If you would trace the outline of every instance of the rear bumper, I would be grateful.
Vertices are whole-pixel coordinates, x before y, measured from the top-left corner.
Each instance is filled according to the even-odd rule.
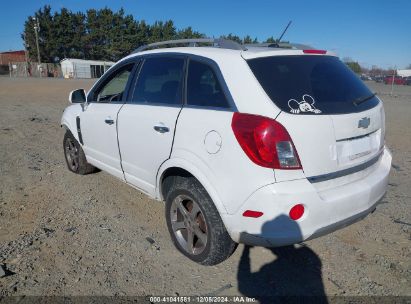
[[[374,210],[376,206],[386,192],[392,157],[389,151],[385,148],[380,160],[375,164],[369,174],[357,181],[321,191],[306,179],[302,179],[271,184],[259,189],[251,195],[237,213],[233,215],[226,215],[225,222],[232,238],[238,242],[251,245],[273,247],[294,244],[326,234],[349,225],[361,219]],[[288,215],[290,208],[297,204],[303,204],[305,208],[304,216],[296,221],[291,220]],[[241,215],[247,210],[261,211],[265,214],[258,218],[245,217]]]

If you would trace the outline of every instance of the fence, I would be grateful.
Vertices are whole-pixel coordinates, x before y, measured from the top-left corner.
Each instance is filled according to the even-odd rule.
[[[58,77],[58,78],[62,77],[62,72],[59,64],[49,63],[43,63],[39,64],[34,62],[11,62],[9,65],[9,73],[10,77]]]

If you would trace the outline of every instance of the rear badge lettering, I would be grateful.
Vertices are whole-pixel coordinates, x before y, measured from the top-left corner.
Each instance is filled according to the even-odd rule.
[[[307,94],[304,94],[301,101],[300,102],[294,99],[290,99],[288,102],[288,105],[290,109],[290,112],[294,114],[305,113],[309,113],[309,112],[317,114],[322,113],[322,111],[318,109],[317,110],[314,106],[315,101],[313,97]]]

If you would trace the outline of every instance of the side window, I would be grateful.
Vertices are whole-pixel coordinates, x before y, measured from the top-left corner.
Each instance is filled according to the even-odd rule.
[[[132,100],[135,103],[150,103],[173,104],[182,104],[182,87],[184,71],[184,58],[162,57],[153,58],[147,58],[144,62],[140,72],[134,92]]]
[[[134,65],[135,64],[129,64],[118,70],[113,73],[105,83],[102,87],[98,88],[98,89],[94,94],[94,101],[100,102],[123,101],[124,96],[124,92],[129,78]]]
[[[212,68],[208,65],[191,59],[189,62],[187,84],[187,104],[191,105],[209,107],[214,107],[229,108],[229,105],[223,92],[220,84]]]

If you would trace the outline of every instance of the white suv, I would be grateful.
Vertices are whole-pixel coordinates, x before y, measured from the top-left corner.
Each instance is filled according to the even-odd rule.
[[[308,48],[298,49],[292,45],[269,45],[245,46],[223,40],[201,39],[197,40],[171,41],[149,45],[119,61],[101,77],[87,94],[82,89],[71,92],[70,99],[72,105],[65,109],[61,124],[67,130],[64,140],[65,157],[70,171],[81,174],[92,173],[96,167],[109,173],[154,198],[165,202],[165,216],[172,240],[180,251],[192,260],[205,265],[217,264],[230,256],[238,243],[261,246],[282,246],[296,243],[328,233],[362,218],[375,209],[377,202],[385,195],[392,157],[385,145],[385,118],[382,102],[332,53]],[[191,43],[188,47],[164,48],[173,43]],[[161,45],[159,49],[143,51]]]

